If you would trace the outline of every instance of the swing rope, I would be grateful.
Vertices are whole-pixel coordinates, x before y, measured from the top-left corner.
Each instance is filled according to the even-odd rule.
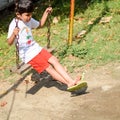
[[[16,37],[16,41],[15,45],[16,49],[16,64],[18,70],[20,68],[19,61],[19,41],[18,43],[19,37],[19,33]],[[19,21],[16,17],[15,19],[17,29],[18,27],[18,21]]]

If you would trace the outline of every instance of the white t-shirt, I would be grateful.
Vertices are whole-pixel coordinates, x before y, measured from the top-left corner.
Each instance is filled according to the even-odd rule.
[[[29,22],[25,23],[23,21],[19,20],[18,22],[18,26],[20,30],[19,33],[19,37],[18,41],[19,45],[19,55],[21,59],[24,63],[27,63],[39,53],[42,49],[42,47],[37,43],[36,42],[33,38],[32,31],[32,29],[37,28],[39,26],[39,22],[32,18],[31,19]],[[11,36],[16,25],[15,17],[11,22],[9,26],[8,35],[7,39],[8,38]],[[16,43],[16,40],[15,41]]]

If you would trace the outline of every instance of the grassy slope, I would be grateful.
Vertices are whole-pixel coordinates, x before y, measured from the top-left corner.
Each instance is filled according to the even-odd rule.
[[[93,66],[102,64],[107,63],[113,61],[120,60],[120,28],[120,18],[119,20],[120,12],[120,0],[112,0],[105,2],[93,3],[89,4],[88,8],[86,9],[82,12],[76,12],[75,16],[74,25],[73,41],[72,46],[68,47],[67,45],[68,33],[69,20],[68,17],[64,18],[62,21],[57,24],[52,24],[51,27],[51,47],[55,47],[56,48],[56,52],[54,53],[60,60],[62,64],[68,67],[71,71],[75,68],[80,67],[87,64],[92,64]],[[3,19],[0,24],[0,67],[1,71],[5,71],[5,75],[9,74],[8,73],[8,68],[14,64],[15,64],[15,51],[14,47],[8,47],[7,43],[6,42],[7,31],[6,29],[11,18],[12,18],[13,14],[3,18]],[[47,30],[46,27],[42,28],[42,29],[33,31],[35,39],[43,46],[45,46],[47,42],[46,37]],[[112,16],[112,18],[109,23],[101,24],[100,25],[100,21],[102,17],[106,17],[108,16]],[[88,32],[81,38],[77,39],[76,40],[74,36],[78,33],[82,30],[86,30]],[[35,13],[34,15],[37,19],[41,16]],[[36,13],[40,10],[36,9]],[[88,24],[91,20],[92,24]],[[10,19],[8,21],[7,17]],[[3,26],[4,23],[6,27]]]

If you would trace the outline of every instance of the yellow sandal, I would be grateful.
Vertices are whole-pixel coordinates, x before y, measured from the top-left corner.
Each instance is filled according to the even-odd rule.
[[[79,82],[78,84],[67,88],[68,91],[71,92],[82,89],[87,87],[87,82]]]

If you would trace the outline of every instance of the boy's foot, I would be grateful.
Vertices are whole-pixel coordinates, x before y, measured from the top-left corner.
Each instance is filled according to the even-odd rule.
[[[82,73],[82,75],[77,77],[77,79],[75,81],[75,85],[80,83],[81,80],[82,82],[84,78],[84,74],[86,73]]]
[[[79,82],[79,83],[73,86],[67,88],[68,91],[71,92],[82,89],[87,87],[87,82]]]
[[[78,76],[75,81],[74,84],[75,85],[77,85],[81,80],[82,76]]]

